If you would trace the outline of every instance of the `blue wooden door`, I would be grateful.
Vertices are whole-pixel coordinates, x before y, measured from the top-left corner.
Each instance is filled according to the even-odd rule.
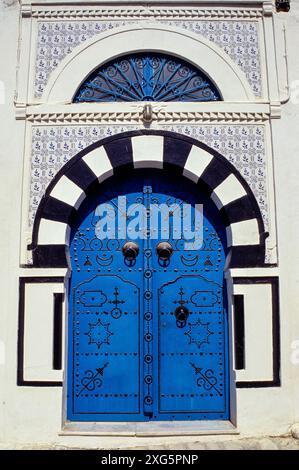
[[[102,184],[100,192],[87,198],[80,209],[79,216],[71,237],[70,252],[72,271],[69,287],[68,366],[67,380],[68,392],[68,419],[79,421],[137,421],[162,420],[228,419],[229,411],[227,314],[224,277],[225,245],[225,230],[218,212],[209,199],[203,195],[193,183],[155,171],[138,171],[130,175],[117,176]],[[187,245],[183,235],[178,236],[174,225],[178,223],[177,210],[182,223],[186,214],[181,208],[188,203],[191,213],[191,222],[195,224],[195,205],[199,203],[203,204],[203,242],[199,250]],[[166,222],[160,217],[154,227],[149,223],[152,209],[162,204],[169,208],[170,215]],[[104,220],[98,209],[105,202],[113,209],[105,218],[107,238],[99,237],[98,227]],[[138,245],[138,255],[132,259],[125,257],[122,250],[125,243],[130,240]],[[171,257],[159,256],[157,246],[165,240],[171,248]],[[134,209],[141,203],[145,209],[142,220],[136,220]],[[121,227],[122,215],[127,214],[125,230]],[[137,230],[144,235],[135,239]],[[115,225],[109,223],[109,217]]]

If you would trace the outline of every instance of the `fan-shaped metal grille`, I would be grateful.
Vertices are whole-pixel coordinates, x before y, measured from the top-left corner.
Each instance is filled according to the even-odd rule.
[[[215,86],[207,76],[190,64],[175,58],[161,54],[136,54],[129,56],[121,57],[103,65],[90,75],[81,85],[74,98],[74,102],[99,102],[122,101],[213,101],[220,100],[220,94]]]

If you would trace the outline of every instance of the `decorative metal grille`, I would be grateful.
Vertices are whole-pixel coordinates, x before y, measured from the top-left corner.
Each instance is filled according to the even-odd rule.
[[[129,56],[122,57],[101,66],[82,83],[74,98],[74,102],[100,102],[123,101],[214,101],[221,100],[219,91],[207,76],[190,64],[176,58],[160,54],[136,54]]]

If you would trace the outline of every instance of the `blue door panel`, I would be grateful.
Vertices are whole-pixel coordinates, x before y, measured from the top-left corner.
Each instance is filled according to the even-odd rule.
[[[181,178],[167,176],[167,180],[158,170],[147,171],[139,170],[133,174],[115,177],[102,185],[100,193],[86,199],[81,208],[71,240],[70,253],[72,268],[69,289],[69,321],[68,325],[69,351],[67,380],[68,386],[68,419],[80,421],[137,421],[160,420],[229,419],[229,386],[226,291],[223,273],[225,258],[225,230],[218,212],[210,200],[198,191],[197,186]],[[149,211],[152,205],[164,204],[180,208],[185,203],[191,204],[193,220],[195,204],[202,203],[204,208],[202,246],[195,250],[186,248],[186,239],[177,238],[173,229],[175,210],[170,218],[169,227],[160,219],[153,238],[149,237],[149,219],[144,222],[147,236],[138,240],[139,254],[134,262],[130,262],[123,256],[122,247],[130,238],[130,232],[117,239],[98,240],[96,233],[99,217],[97,208],[100,203],[109,202],[115,209],[117,231],[119,211],[118,196],[126,196],[125,206],[143,203]],[[173,253],[168,263],[158,258],[156,248],[159,241],[168,241],[172,245]],[[181,306],[188,312],[186,320],[178,321],[176,313]],[[132,228],[130,214],[126,225]]]
[[[224,367],[226,359],[223,323],[223,300],[222,287],[200,275],[179,276],[173,283],[162,285],[159,291],[159,309],[160,313],[159,342],[160,375],[159,379],[160,387],[160,412],[172,410],[194,412],[204,410],[225,412],[225,372]],[[189,316],[186,325],[177,325],[174,309],[179,304],[189,308]],[[202,405],[207,400],[208,405]]]
[[[129,281],[125,281],[118,275],[105,275],[97,274],[85,282],[78,284],[73,290],[73,310],[75,311],[73,329],[74,354],[72,368],[76,372],[74,380],[73,413],[87,414],[91,413],[139,413],[140,384],[139,355],[140,301],[140,291],[138,287]]]

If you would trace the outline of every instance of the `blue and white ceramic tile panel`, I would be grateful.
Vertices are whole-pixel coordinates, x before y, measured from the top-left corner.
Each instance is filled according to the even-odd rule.
[[[73,51],[74,48],[96,35],[104,32],[110,29],[128,24],[128,21],[114,21],[110,22],[92,21],[61,21],[57,22],[49,21],[47,22],[38,22],[37,49],[35,72],[35,80],[34,85],[36,98],[41,96],[44,90],[50,75],[64,58]]]
[[[29,228],[32,228],[36,211],[40,201],[49,183],[63,165],[80,151],[92,143],[108,136],[140,128],[138,124],[132,124],[120,125],[115,124],[111,125],[100,125],[94,126],[90,125],[54,126],[32,126],[32,150],[29,219]],[[260,125],[196,125],[160,125],[160,129],[171,131],[187,135],[203,142],[220,152],[225,157],[237,168],[247,181],[256,197],[264,220],[266,231],[269,226],[266,178],[266,160],[264,126]],[[269,255],[266,260],[270,262]]]
[[[170,21],[155,19],[166,25],[184,29],[202,36],[221,47],[244,72],[251,86],[254,93],[257,97],[262,96],[262,92],[258,21],[238,21],[234,20],[224,21],[216,20],[210,21],[206,20]],[[35,77],[35,97],[41,97],[50,75],[64,58],[73,51],[75,47],[98,34],[105,32],[111,29],[130,24],[134,24],[134,21],[124,21],[50,21],[38,22],[37,51]]]
[[[172,26],[183,28],[193,33],[199,34],[221,47],[240,68],[244,72],[253,91],[256,96],[262,96],[261,71],[259,49],[259,44],[258,23],[250,21],[221,21],[168,21],[163,23]]]

